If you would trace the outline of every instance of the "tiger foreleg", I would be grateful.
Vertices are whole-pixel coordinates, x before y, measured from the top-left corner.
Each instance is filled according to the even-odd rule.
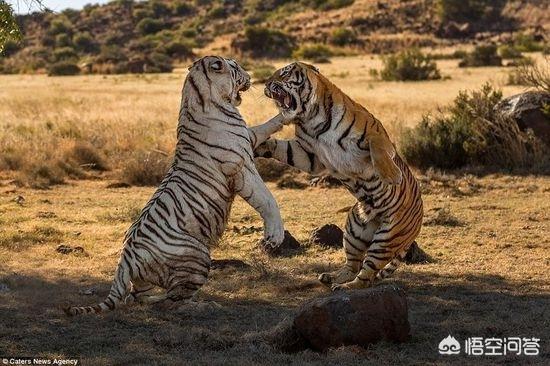
[[[251,165],[250,169],[244,169],[237,182],[238,194],[251,206],[260,214],[264,222],[264,238],[261,244],[264,249],[269,252],[279,247],[284,239],[284,227],[278,206],[273,196],[266,186],[259,174],[257,172],[255,166]]]
[[[253,150],[270,138],[270,136],[279,131],[283,128],[283,118],[281,114],[279,114],[268,121],[263,124],[251,127],[248,129],[251,142]]]

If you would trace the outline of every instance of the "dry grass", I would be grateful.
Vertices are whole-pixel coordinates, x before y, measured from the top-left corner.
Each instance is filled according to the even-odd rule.
[[[181,86],[185,75],[182,68],[172,74],[137,76],[81,76],[60,78],[56,77],[18,75],[1,77],[0,104],[0,168],[4,171],[11,169],[23,171],[22,182],[31,181],[37,176],[44,176],[39,186],[62,182],[68,177],[87,176],[85,169],[97,165],[97,161],[75,161],[70,154],[75,145],[84,146],[100,158],[102,167],[114,169],[107,175],[115,175],[133,159],[155,151],[170,153],[174,145]],[[497,85],[503,85],[507,75],[504,68],[459,69],[456,60],[439,61],[438,66],[446,80],[410,83],[377,81],[368,72],[372,69],[381,69],[382,63],[378,57],[358,56],[349,58],[336,58],[329,64],[319,64],[320,70],[356,100],[362,103],[382,121],[396,140],[403,126],[413,126],[420,120],[422,115],[450,102],[461,89],[474,89],[488,80]],[[274,106],[263,94],[263,85],[255,85],[245,98],[241,109],[247,121],[253,125],[268,119],[276,112]],[[504,95],[508,95],[523,90],[517,86],[503,86]],[[287,127],[282,134],[289,137],[292,133],[292,127]],[[280,61],[274,65],[280,67],[288,61]]]
[[[96,317],[66,318],[58,307],[66,301],[91,305],[107,295],[124,233],[154,190],[150,187],[106,188],[115,180],[109,179],[139,152],[171,151],[175,137],[175,127],[183,73],[168,75],[52,78],[23,76],[0,77],[0,157],[5,160],[7,145],[12,151],[12,158],[27,166],[64,157],[76,141],[85,141],[95,148],[112,172],[102,173],[102,180],[74,180],[65,177],[66,184],[47,190],[39,190],[13,185],[13,173],[2,166],[0,180],[0,284],[8,285],[9,291],[0,291],[0,355],[80,356],[85,364],[228,364],[251,365],[306,364],[429,364],[506,362],[544,364],[550,354],[545,342],[548,326],[547,309],[550,298],[549,252],[550,212],[550,177],[492,175],[483,178],[446,176],[431,171],[421,178],[428,224],[423,229],[417,241],[434,261],[428,264],[403,266],[389,282],[402,286],[408,294],[412,338],[405,344],[380,343],[364,350],[348,346],[322,354],[303,352],[296,355],[279,354],[256,336],[292,314],[293,309],[308,298],[328,293],[313,280],[321,272],[337,268],[344,261],[341,251],[306,244],[311,230],[326,223],[344,224],[346,214],[338,210],[353,203],[353,198],[343,189],[278,189],[274,183],[267,183],[280,205],[286,227],[306,246],[293,257],[273,259],[265,257],[257,247],[262,224],[258,215],[240,199],[236,200],[224,239],[212,252],[213,258],[237,258],[252,265],[248,268],[212,270],[208,283],[197,297],[220,304],[171,314],[140,306]],[[438,61],[439,68],[450,80],[408,83],[374,81],[367,70],[381,67],[381,61],[367,56],[341,59],[320,66],[322,71],[379,117],[395,137],[401,126],[413,126],[424,113],[451,102],[460,89],[475,89],[488,80],[502,84],[507,74],[504,68],[457,69],[457,61]],[[461,339],[472,336],[495,337],[521,336],[542,338],[542,358],[443,358],[436,353],[439,341],[450,333]],[[276,110],[262,95],[262,86],[256,86],[243,101],[242,113],[253,125],[270,117]],[[59,254],[55,249],[60,244],[84,247],[83,255]],[[505,96],[523,89],[504,86]],[[94,288],[94,295],[80,295],[79,290]],[[290,136],[293,132],[288,127],[281,135]]]
[[[11,290],[0,294],[1,354],[36,355],[80,355],[86,364],[182,364],[243,364],[247,365],[306,364],[394,364],[404,362],[420,364],[445,364],[451,360],[437,355],[437,343],[449,333],[461,338],[472,336],[535,336],[544,338],[548,325],[544,315],[550,298],[549,274],[550,182],[548,178],[493,176],[450,180],[423,179],[427,220],[435,222],[423,228],[418,241],[434,262],[422,265],[404,265],[389,282],[406,288],[410,308],[411,340],[403,345],[381,343],[363,350],[350,347],[319,354],[308,352],[286,355],[273,350],[256,336],[290,315],[295,307],[309,298],[328,293],[324,287],[310,285],[320,272],[336,268],[343,263],[342,251],[306,245],[304,251],[291,258],[269,259],[262,254],[256,244],[261,237],[261,230],[239,230],[251,227],[262,228],[259,216],[239,198],[235,203],[227,232],[221,244],[213,250],[213,258],[238,258],[251,264],[250,268],[213,270],[207,284],[199,294],[199,299],[218,303],[198,310],[183,310],[178,313],[161,313],[149,307],[139,306],[98,317],[66,318],[58,307],[66,301],[84,304],[97,302],[107,294],[125,229],[152,193],[153,188],[106,189],[104,181],[81,181],[46,191],[3,186],[0,197],[0,216],[4,229],[0,234],[0,283],[6,284]],[[354,201],[345,190],[312,188],[297,190],[280,190],[270,183],[269,187],[280,204],[286,227],[304,244],[314,227],[327,223],[343,225],[346,214],[336,211]],[[524,363],[532,359],[521,358],[467,359],[457,357],[456,361],[470,364],[490,361]],[[84,247],[84,255],[60,254],[54,250],[59,243]],[[461,226],[449,226],[446,214],[437,214],[444,207]],[[80,290],[95,288],[94,296],[79,295]],[[26,199],[21,205],[13,201],[18,194]],[[543,342],[544,357],[550,356]]]

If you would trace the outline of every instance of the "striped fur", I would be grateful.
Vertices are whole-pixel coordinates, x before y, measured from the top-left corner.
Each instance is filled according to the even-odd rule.
[[[275,247],[283,241],[284,233],[278,206],[257,172],[253,159],[253,148],[264,141],[273,133],[282,127],[282,120],[279,116],[258,127],[248,129],[236,106],[240,104],[240,92],[250,88],[250,77],[235,61],[213,56],[208,56],[196,61],[190,69],[183,87],[177,134],[177,143],[174,160],[166,176],[136,221],[129,229],[125,237],[123,248],[109,295],[103,302],[95,306],[66,308],[65,312],[69,315],[100,312],[113,309],[122,303],[136,300],[147,303],[163,301],[169,304],[188,299],[206,282],[210,264],[209,248],[217,243],[225,228],[233,198],[238,194],[260,213],[264,221],[264,244]],[[167,290],[162,295],[153,295],[156,286]]]
[[[285,119],[295,124],[296,138],[292,140],[281,140],[269,139],[255,150],[256,156],[273,158],[312,174],[328,173],[338,178],[357,199],[347,218],[344,239],[346,262],[344,267],[334,272],[322,274],[318,279],[335,289],[368,287],[376,278],[381,279],[391,274],[397,267],[420,231],[423,213],[423,207],[419,188],[416,180],[407,166],[397,153],[381,123],[363,107],[351,99],[310,65],[298,62],[280,69],[266,82],[265,94],[275,101]]]

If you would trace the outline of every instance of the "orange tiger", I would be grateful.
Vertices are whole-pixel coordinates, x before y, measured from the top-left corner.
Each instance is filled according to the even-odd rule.
[[[296,138],[291,140],[268,139],[255,150],[255,156],[272,158],[312,174],[327,173],[339,179],[358,200],[348,214],[343,243],[346,259],[345,266],[337,271],[321,274],[318,279],[335,290],[366,287],[371,285],[375,279],[382,279],[394,272],[420,231],[423,215],[423,205],[418,183],[406,164],[397,153],[395,148],[383,126],[367,109],[350,98],[326,78],[313,66],[300,62],[295,62],[276,71],[266,83],[265,94],[274,100],[284,118],[295,125]]]

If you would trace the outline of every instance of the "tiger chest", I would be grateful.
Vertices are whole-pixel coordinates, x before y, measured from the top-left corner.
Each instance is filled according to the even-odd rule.
[[[351,178],[362,176],[367,166],[367,158],[364,152],[357,148],[354,140],[350,138],[340,139],[340,134],[337,134],[336,131],[331,131],[319,137],[316,145],[316,154],[325,167],[335,176],[342,175]]]

